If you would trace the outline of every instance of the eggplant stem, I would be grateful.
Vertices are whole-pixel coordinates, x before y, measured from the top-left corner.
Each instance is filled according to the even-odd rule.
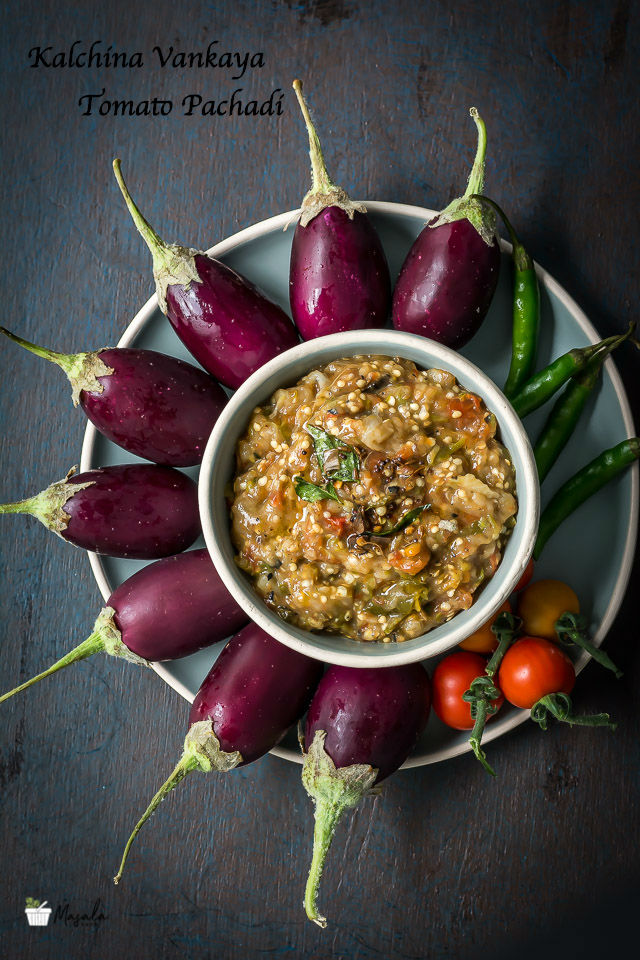
[[[0,515],[5,514],[29,514],[33,516],[37,516],[35,505],[36,496],[19,501],[0,505]]]
[[[58,365],[66,372],[70,366],[70,362],[77,356],[74,354],[64,354],[42,347],[27,340],[13,333],[0,325],[0,333],[4,334],[7,338],[11,340],[36,356],[43,358]]]
[[[119,187],[131,216],[138,231],[141,235],[155,259],[156,255],[165,251],[167,245],[157,233],[142,214],[132,198],[127,187],[121,172],[121,160],[117,158],[113,160],[113,169]]]
[[[486,127],[476,108],[472,107],[469,112],[476,125],[478,134],[478,141],[476,153],[466,189],[463,198],[468,198],[475,194],[482,194],[484,186],[485,160],[487,142]]]
[[[136,837],[145,823],[168,794],[172,790],[192,771],[201,767],[196,755],[184,753],[174,769],[170,775],[154,796],[140,819],[135,826],[125,846],[118,872],[113,878],[113,882],[117,885],[121,879],[129,852]]]
[[[299,79],[295,79],[292,84],[304,119],[309,139],[309,152],[312,168],[313,184],[311,194],[325,194],[330,193],[336,189],[336,185],[332,182],[328,174],[321,145],[306,102],[302,92],[302,83]]]
[[[3,702],[56,672],[74,663],[87,658],[98,652],[104,650],[104,640],[101,630],[96,630],[84,641],[53,664],[49,668],[8,692],[0,696],[0,703]]]
[[[194,722],[190,727],[185,738],[183,751],[180,759],[171,774],[155,794],[130,836],[125,847],[118,872],[113,879],[116,886],[120,881],[129,852],[135,838],[144,824],[148,820],[162,800],[192,771],[199,770],[204,773],[212,771],[227,772],[243,762],[242,756],[238,751],[228,752],[222,750],[218,739],[214,732],[212,720]]]
[[[317,898],[325,861],[338,824],[345,810],[345,805],[339,801],[331,801],[324,798],[320,798],[315,802],[313,851],[311,864],[305,890],[304,906],[307,917],[321,927],[325,928],[327,923],[326,918],[320,914],[317,908]]]

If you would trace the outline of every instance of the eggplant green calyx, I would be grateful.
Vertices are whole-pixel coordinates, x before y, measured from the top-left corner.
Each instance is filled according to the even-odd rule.
[[[68,472],[65,478],[55,482],[35,496],[17,502],[0,505],[0,514],[28,514],[36,518],[47,528],[60,536],[66,530],[70,517],[64,510],[65,503],[80,491],[93,485],[96,481],[89,481],[82,483],[69,483],[69,478],[77,471],[77,466],[73,466]]]
[[[10,332],[5,327],[0,327],[0,332],[14,342],[35,355],[54,363],[64,370],[72,386],[72,400],[75,407],[79,404],[80,394],[83,390],[101,395],[105,387],[99,378],[112,375],[115,371],[104,363],[100,356],[100,351],[86,353],[64,354],[41,347]]]
[[[140,212],[129,192],[121,172],[121,161],[117,158],[112,161],[115,176],[129,211],[136,227],[150,250],[153,260],[153,271],[156,284],[156,291],[159,305],[163,313],[167,313],[166,291],[169,286],[180,285],[187,290],[192,282],[202,282],[195,261],[195,256],[207,256],[202,251],[163,241]]]
[[[588,634],[587,621],[583,616],[570,612],[565,612],[558,620],[555,625],[556,634],[561,643],[573,644],[587,651],[594,660],[607,669],[613,672],[618,679],[624,676],[607,654],[592,643]]]
[[[304,904],[307,917],[321,927],[326,927],[326,919],[317,910],[317,896],[325,860],[338,823],[346,810],[356,807],[364,796],[373,786],[379,771],[367,764],[356,764],[338,769],[323,747],[327,732],[318,730],[304,759],[301,781],[315,805],[315,815],[313,853],[310,871],[306,886]]]
[[[558,692],[546,695],[536,702],[531,709],[531,717],[543,730],[547,729],[549,715],[561,722],[565,722],[571,725],[596,726],[604,726],[612,730],[617,729],[617,724],[610,721],[610,716],[606,713],[574,716],[571,698],[566,694]]]
[[[476,230],[487,245],[492,246],[495,242],[496,217],[494,211],[486,206],[478,195],[482,194],[484,183],[486,145],[486,127],[476,108],[472,107],[469,112],[477,127],[478,139],[476,154],[464,195],[452,201],[429,226],[432,228],[466,218]]]
[[[190,773],[197,770],[206,773],[212,770],[219,772],[227,772],[242,763],[242,756],[238,751],[226,752],[221,749],[220,743],[213,730],[213,723],[210,719],[193,723],[186,736],[182,755],[178,763],[163,785],[158,790],[132,832],[125,847],[118,872],[112,881],[117,885],[121,879],[127,858],[132,845],[141,828],[168,794]]]
[[[0,703],[60,670],[74,663],[87,658],[97,653],[102,652],[138,665],[150,666],[149,662],[132,652],[123,642],[120,630],[115,625],[115,610],[110,607],[104,607],[95,622],[93,633],[80,644],[62,657],[47,669],[24,683],[1,696]]]
[[[305,122],[309,139],[309,151],[312,168],[312,189],[303,197],[300,224],[304,227],[323,210],[330,206],[336,206],[344,210],[352,220],[355,212],[366,213],[366,207],[361,204],[355,204],[342,188],[333,183],[328,174],[321,145],[307,105],[302,93],[302,82],[297,78],[292,84]]]

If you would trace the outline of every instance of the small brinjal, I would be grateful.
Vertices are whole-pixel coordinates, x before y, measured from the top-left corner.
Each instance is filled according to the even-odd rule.
[[[323,928],[327,920],[318,913],[317,896],[325,859],[337,825],[345,811],[356,806],[367,792],[399,768],[409,755],[427,722],[430,709],[430,681],[420,662],[391,668],[354,668],[332,665],[324,675],[310,704],[305,727],[305,753],[302,775],[303,784],[315,804],[315,825],[312,863],[306,887],[304,906],[308,917]]]
[[[414,242],[404,262],[394,290],[392,313],[394,327],[400,330],[422,335],[453,348],[463,347],[478,330],[487,313],[497,285],[500,263],[500,250],[495,233],[495,213],[480,200],[471,198],[483,191],[486,142],[486,128],[476,109],[470,111],[478,130],[478,148],[464,196],[453,201],[435,218],[427,224]]]
[[[145,812],[135,827],[126,845],[118,873],[114,879],[116,885],[121,878],[131,845],[141,828],[164,798],[186,775],[194,770],[224,772],[252,762],[264,755],[278,743],[292,724],[302,716],[322,675],[323,665],[320,661],[305,656],[275,640],[255,624],[250,623],[227,643],[199,689],[190,711],[189,726],[181,758],[171,774],[154,796]]]
[[[312,169],[312,188],[303,199],[300,219],[296,227],[291,250],[289,291],[293,319],[305,340],[348,330],[381,327],[386,323],[390,309],[391,293],[389,269],[380,239],[363,205],[353,203],[342,188],[335,185],[329,178],[320,143],[303,96],[301,81],[295,80],[293,84],[308,131]]]
[[[87,417],[104,436],[127,451],[147,460],[174,467],[198,465],[201,461],[208,438],[227,398],[220,386],[204,371],[182,360],[151,350],[131,348],[107,348],[89,353],[63,354],[40,347],[0,327],[0,332],[32,353],[58,365],[66,374],[71,384],[74,407],[80,405]]]
[[[71,664],[101,652],[141,665],[184,657],[220,641],[241,627],[248,618],[230,595],[219,577],[206,549],[199,549],[155,561],[132,575],[113,592],[96,620],[92,635],[44,671],[0,697],[0,703]]]
[[[103,555],[132,559],[152,560],[177,554],[190,546],[201,532],[198,507],[197,484],[183,473],[170,467],[146,464],[125,464],[105,467],[77,474],[73,467],[65,478],[52,484],[39,494],[18,502],[0,505],[0,514],[28,514],[40,520],[47,528],[74,545]]]
[[[166,316],[180,339],[203,367],[228,387],[237,388],[256,370],[278,354],[296,345],[300,341],[291,321],[281,308],[268,299],[250,282],[228,266],[198,250],[164,242],[141,214],[131,197],[122,176],[120,160],[114,159],[113,166],[116,178],[135,225],[148,246],[153,258],[153,270],[159,307]]]

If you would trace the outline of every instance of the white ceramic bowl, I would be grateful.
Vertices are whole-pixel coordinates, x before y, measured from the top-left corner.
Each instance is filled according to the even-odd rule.
[[[227,588],[252,620],[281,642],[305,654],[327,662],[351,666],[386,667],[427,659],[451,648],[484,623],[510,595],[521,576],[532,552],[539,519],[539,487],[532,449],[521,422],[504,395],[482,371],[455,351],[425,338],[388,329],[341,333],[309,341],[280,354],[253,374],[232,396],[217,422],[206,447],[199,478],[200,513],[206,545],[214,563]],[[236,442],[245,430],[254,408],[266,401],[280,387],[293,385],[308,371],[325,365],[332,360],[359,354],[375,354],[401,357],[414,361],[419,368],[439,367],[452,372],[462,386],[480,395],[498,420],[500,438],[509,451],[515,468],[518,517],[497,572],[480,592],[470,609],[457,613],[450,621],[417,638],[400,643],[364,643],[333,634],[308,631],[285,623],[261,601],[247,576],[236,567],[229,529],[229,517],[224,488],[234,474]]]

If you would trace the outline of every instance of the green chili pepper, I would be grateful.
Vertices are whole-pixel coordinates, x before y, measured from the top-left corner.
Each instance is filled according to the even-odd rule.
[[[534,452],[540,484],[544,480],[574,431],[586,404],[599,378],[605,358],[617,344],[615,344],[594,357],[581,372],[571,379],[555,403],[535,444]]]
[[[512,356],[509,372],[503,391],[508,398],[515,396],[524,385],[534,370],[537,348],[540,310],[539,286],[533,260],[519,240],[509,220],[499,205],[487,197],[476,195],[473,199],[488,203],[501,217],[509,234],[512,247],[512,258],[514,267]]]
[[[544,404],[563,384],[586,367],[592,359],[604,352],[605,355],[621,342],[630,337],[636,322],[632,322],[625,334],[608,337],[594,345],[570,350],[530,378],[511,401],[516,413],[522,418]]]
[[[632,437],[603,452],[569,479],[555,494],[542,513],[533,554],[534,558],[538,559],[545,544],[568,515],[628,466],[640,457],[640,438]]]

